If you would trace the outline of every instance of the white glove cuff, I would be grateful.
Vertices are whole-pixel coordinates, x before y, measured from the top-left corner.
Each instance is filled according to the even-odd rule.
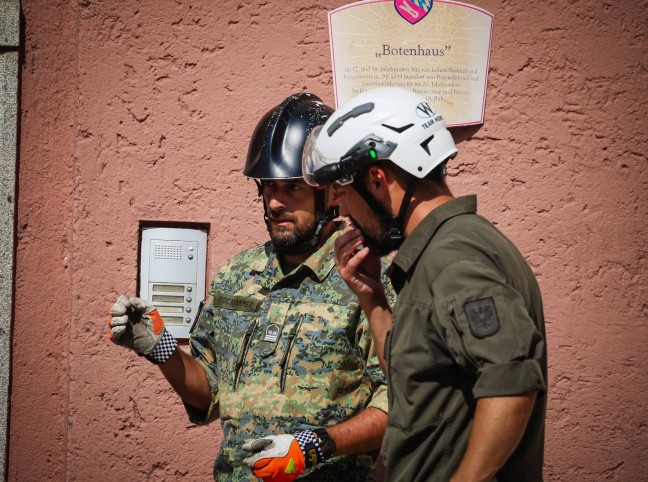
[[[162,337],[153,350],[146,358],[154,364],[160,364],[166,362],[171,356],[176,349],[178,344],[173,335],[165,329]]]

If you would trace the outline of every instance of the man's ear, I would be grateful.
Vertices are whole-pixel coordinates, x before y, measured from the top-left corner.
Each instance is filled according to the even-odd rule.
[[[388,174],[382,167],[375,165],[368,167],[366,177],[367,175],[367,187],[370,193],[377,199],[382,199],[389,191],[389,187],[390,179]]]
[[[340,196],[336,187],[335,184],[333,184],[325,188],[325,194],[327,202],[326,203],[327,209],[331,207],[339,206],[340,202]]]

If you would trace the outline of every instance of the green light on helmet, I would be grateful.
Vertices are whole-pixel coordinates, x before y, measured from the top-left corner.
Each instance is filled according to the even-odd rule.
[[[377,154],[376,150],[372,149],[369,149],[369,154],[371,158],[375,160],[378,157]]]

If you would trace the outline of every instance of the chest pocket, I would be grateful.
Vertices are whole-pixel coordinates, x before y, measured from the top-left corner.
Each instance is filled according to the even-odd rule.
[[[278,343],[282,336],[290,307],[290,303],[272,303],[265,309],[262,308],[255,337],[257,346],[255,351],[262,358],[266,358],[275,354],[277,349]]]
[[[393,316],[395,321],[390,334],[388,350],[388,362],[390,377],[390,384],[404,393],[413,393],[420,388],[421,381],[446,377],[446,371],[454,365],[453,360],[448,356],[448,352],[442,338],[435,328],[433,305],[407,300],[396,303]]]
[[[294,344],[301,349],[295,355],[304,362],[316,362],[324,360],[333,365],[338,364],[342,366],[356,356],[358,351],[356,336],[356,331],[360,316],[360,311],[357,303],[339,304],[313,302],[307,305],[298,307],[300,313],[301,325]]]
[[[227,381],[236,370],[242,352],[252,336],[259,321],[262,300],[251,296],[234,296],[214,291],[210,315],[211,321],[211,340],[212,350],[217,354],[216,361],[221,378]]]

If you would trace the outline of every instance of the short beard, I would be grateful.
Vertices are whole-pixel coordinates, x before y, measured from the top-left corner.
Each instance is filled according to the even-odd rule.
[[[315,219],[306,225],[298,225],[297,218],[282,211],[275,211],[270,212],[270,219],[275,218],[280,218],[289,220],[294,222],[294,229],[291,231],[279,226],[273,225],[268,218],[266,222],[271,241],[278,252],[285,254],[292,255],[301,254],[307,250],[316,233],[317,223]]]
[[[370,234],[363,228],[360,225],[356,220],[351,217],[352,222],[357,228],[361,230],[364,238],[364,246],[369,248],[370,253],[375,256],[380,257],[388,255],[395,249],[392,242],[387,224],[377,216],[375,217],[379,224],[378,231],[376,234]]]

